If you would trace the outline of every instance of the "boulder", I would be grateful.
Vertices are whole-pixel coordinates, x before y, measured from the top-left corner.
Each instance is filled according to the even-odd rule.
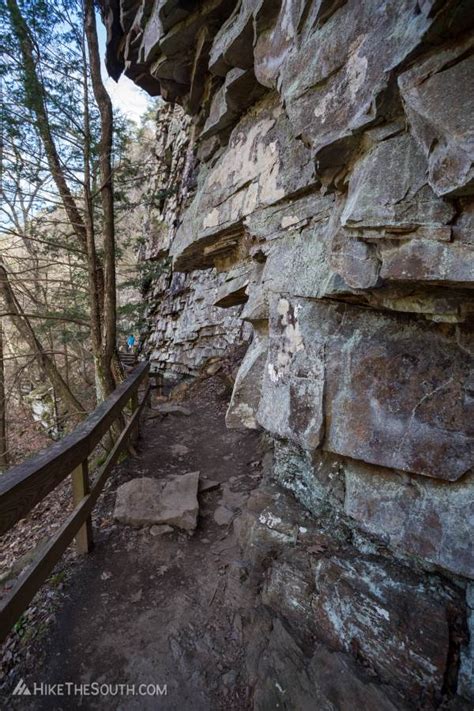
[[[159,480],[146,477],[134,479],[120,486],[117,491],[114,518],[123,523],[138,527],[148,525],[158,525],[165,524],[188,531],[193,531],[196,527],[199,508],[197,496],[199,480],[199,472],[192,472],[164,480]]]
[[[335,650],[350,651],[373,668],[382,680],[387,681],[408,692],[411,698],[419,698],[420,693],[429,698],[441,690],[449,662],[451,605],[456,602],[457,594],[446,589],[437,591],[423,578],[405,569],[389,565],[376,555],[359,559],[349,553],[343,556],[335,556],[329,559],[323,558],[317,562],[314,572],[315,591],[311,604],[317,636]]]

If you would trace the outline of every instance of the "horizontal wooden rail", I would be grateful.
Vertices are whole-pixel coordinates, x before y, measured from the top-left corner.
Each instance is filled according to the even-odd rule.
[[[145,362],[138,366],[124,382],[120,384],[114,392],[70,434],[60,441],[54,444],[25,462],[11,469],[0,477],[0,535],[6,532],[19,520],[28,514],[30,510],[86,459],[109,429],[148,374],[149,364]]]
[[[13,587],[0,603],[0,642],[4,639],[61,557],[73,538],[81,545],[80,532],[87,526],[93,509],[108,477],[119,457],[138,428],[140,414],[148,400],[151,388],[147,386],[142,402],[138,405],[138,388],[148,374],[148,364],[144,363],[134,370],[128,379],[70,435],[24,464],[11,470],[1,477],[0,494],[0,518],[3,532],[7,530],[66,477],[83,464],[96,445],[121,413],[127,402],[132,402],[133,413],[114,445],[106,461],[99,470],[91,489],[87,486],[78,504],[56,533],[40,551],[37,557],[22,574]],[[41,481],[38,470],[46,482]]]

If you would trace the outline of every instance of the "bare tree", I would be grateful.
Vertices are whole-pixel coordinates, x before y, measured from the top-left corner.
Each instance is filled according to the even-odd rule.
[[[84,414],[85,408],[73,394],[63,378],[53,360],[43,347],[36,335],[34,330],[29,320],[26,316],[17,300],[10,284],[7,271],[0,260],[0,294],[11,320],[19,334],[35,354],[37,362],[52,384],[57,394],[71,411],[71,414],[78,415]]]
[[[6,0],[11,26],[21,54],[21,73],[26,104],[35,118],[35,125],[42,142],[50,172],[72,231],[79,244],[87,255],[91,337],[96,373],[96,394],[99,401],[105,398],[115,387],[112,362],[116,344],[115,239],[113,190],[111,160],[113,132],[112,107],[100,75],[100,62],[93,3],[85,0],[84,16],[84,30],[87,40],[90,68],[86,62],[86,54],[83,46],[84,97],[83,114],[83,124],[80,128],[84,162],[81,172],[83,177],[79,181],[73,170],[69,172],[82,190],[82,196],[70,189],[68,182],[68,170],[61,158],[57,145],[57,136],[53,130],[48,112],[48,99],[44,81],[38,69],[38,59],[35,44],[26,21],[16,0]],[[91,137],[87,78],[89,69],[95,98],[100,114],[100,141],[99,158],[101,183],[99,189],[102,207],[103,267],[98,257],[94,213],[94,197],[91,187]],[[72,121],[77,124],[77,117],[72,117]]]

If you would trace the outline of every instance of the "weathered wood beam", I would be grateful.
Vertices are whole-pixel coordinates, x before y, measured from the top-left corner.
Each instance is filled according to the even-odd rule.
[[[68,436],[44,450],[25,462],[11,469],[0,477],[0,535],[6,532],[19,520],[28,514],[34,506],[38,503],[87,458],[119,415],[125,405],[146,377],[150,365],[145,362],[138,366],[128,378],[118,386],[116,390]]]

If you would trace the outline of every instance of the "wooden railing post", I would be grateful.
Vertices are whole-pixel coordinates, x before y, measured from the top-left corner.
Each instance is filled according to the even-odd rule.
[[[163,382],[164,378],[163,377],[163,373],[159,372],[155,372],[155,386],[157,393],[158,397],[159,396],[163,395]]]
[[[138,389],[136,389],[132,396],[130,401],[131,409],[131,413],[133,417],[133,415],[139,406]],[[134,429],[133,434],[133,442],[136,443],[140,436],[140,431],[139,420],[137,420],[137,423]]]
[[[75,508],[79,504],[90,491],[88,464],[87,458],[72,472],[72,479],[73,499]],[[90,515],[77,533],[75,537],[76,546],[79,553],[82,554],[90,552],[93,544],[92,523]]]
[[[148,393],[146,396],[145,407],[150,409],[151,405],[151,395],[150,380],[150,376],[148,371],[144,379],[144,386],[145,394]]]

